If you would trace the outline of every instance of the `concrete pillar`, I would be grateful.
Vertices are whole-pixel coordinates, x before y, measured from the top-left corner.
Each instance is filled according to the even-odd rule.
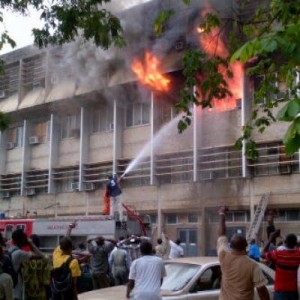
[[[198,164],[198,158],[197,151],[198,147],[197,130],[198,123],[197,120],[197,107],[194,103],[193,108],[193,182],[197,182],[198,178],[197,166]]]
[[[8,130],[6,130],[2,132],[0,130],[0,174],[5,174],[6,172],[6,167],[7,151],[6,147],[7,149],[8,134]]]
[[[152,91],[150,95],[151,106],[150,109],[150,127],[151,125],[150,139],[151,143],[150,144],[150,185],[156,185],[158,184],[157,179],[155,175],[156,169],[156,161],[155,148],[154,150],[155,144],[154,142],[156,134],[159,129],[159,118],[158,120],[159,112],[158,114],[159,105],[155,99],[155,93]]]
[[[19,76],[18,89],[18,104],[20,104],[23,98],[24,94],[24,92],[22,86],[22,80],[23,62],[21,59],[19,62],[20,69],[19,67],[19,71],[18,78]]]
[[[123,133],[124,121],[122,108],[118,106],[118,102],[115,98],[114,100],[113,107],[113,122],[114,126],[113,133],[113,150],[112,148],[113,154],[113,173],[117,173],[118,169],[118,160],[122,157]]]
[[[79,156],[80,154],[79,161],[79,191],[83,191],[85,188],[83,184],[84,170],[84,165],[88,162],[88,158],[89,138],[89,125],[88,127],[89,121],[89,113],[86,108],[82,107],[81,108],[80,129],[80,147]]]
[[[200,225],[198,229],[199,231],[199,236],[198,234],[199,240],[198,239],[199,250],[198,255],[201,256],[205,256],[206,254],[206,249],[207,245],[206,240],[207,236],[206,231],[206,223],[208,222],[208,218],[206,215],[206,211],[204,206],[202,206],[201,211],[201,220]]]
[[[20,192],[21,196],[26,196],[25,192],[26,180],[26,171],[29,169],[30,165],[30,152],[29,137],[30,123],[28,120],[24,120],[23,129],[22,157],[21,164],[22,162],[21,173],[21,188]]]
[[[57,117],[53,114],[51,114],[50,121],[50,128],[49,133],[50,131],[49,150],[49,163],[48,184],[48,193],[54,193],[55,191],[55,187],[53,179],[53,168],[57,165],[58,153],[59,132],[59,127]]]
[[[155,106],[154,99],[154,94],[152,90],[151,92],[151,97],[150,102],[151,100],[150,115],[150,123],[151,129],[150,138],[151,142],[150,151],[150,185],[153,185],[155,181],[155,168],[154,149],[154,140],[155,130],[154,125],[155,127],[154,120],[155,113],[154,112]],[[158,232],[160,228],[158,225]],[[158,234],[160,234],[159,231]],[[159,200],[158,203],[159,205]]]
[[[243,80],[243,93],[241,101],[241,128],[247,124],[251,121],[252,112],[253,92],[253,88],[251,88],[250,80],[248,76],[247,76],[244,71]],[[250,175],[247,166],[247,158],[245,154],[246,146],[246,141],[243,141],[242,156],[242,175],[243,177],[247,177]]]

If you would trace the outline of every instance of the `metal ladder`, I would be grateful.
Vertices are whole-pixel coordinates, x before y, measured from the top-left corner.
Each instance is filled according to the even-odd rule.
[[[264,194],[260,200],[260,201],[255,211],[255,213],[250,225],[249,229],[246,236],[247,241],[251,240],[256,238],[260,227],[263,220],[264,216],[269,200],[269,196]]]

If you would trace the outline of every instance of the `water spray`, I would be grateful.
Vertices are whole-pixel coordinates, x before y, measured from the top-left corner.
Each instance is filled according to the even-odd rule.
[[[174,125],[177,124],[179,120],[182,116],[178,115],[163,126],[160,129],[154,136],[153,139],[147,142],[139,153],[129,164],[123,173],[120,177],[120,179],[124,178],[124,176],[137,166],[148,153],[150,150],[151,145],[155,148],[166,135],[169,134],[170,130],[176,129],[177,131],[177,127]]]

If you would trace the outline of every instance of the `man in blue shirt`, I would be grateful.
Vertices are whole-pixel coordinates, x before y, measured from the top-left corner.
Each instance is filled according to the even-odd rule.
[[[248,253],[248,256],[253,259],[257,261],[261,260],[260,259],[260,250],[257,244],[256,243],[255,239],[252,239],[250,242]]]
[[[122,192],[120,186],[119,187],[120,179],[115,174],[114,176],[110,175],[108,176],[108,181],[106,186],[107,192],[110,198],[110,217],[114,219],[114,213],[116,209],[116,207],[118,208],[119,218],[120,221],[124,221],[123,219],[123,215],[122,196]]]

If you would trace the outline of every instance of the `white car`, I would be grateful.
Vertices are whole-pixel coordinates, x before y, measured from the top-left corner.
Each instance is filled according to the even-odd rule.
[[[166,261],[165,265],[167,276],[164,278],[162,286],[162,292],[163,300],[218,300],[220,291],[221,274],[220,265],[217,257],[187,257]],[[126,295],[126,286],[117,286],[88,292],[77,295],[79,300],[118,300],[125,299]],[[273,287],[275,272],[264,264],[258,263],[262,270],[268,281],[267,289],[268,289],[271,299],[273,299]],[[255,300],[260,299],[255,291]]]

